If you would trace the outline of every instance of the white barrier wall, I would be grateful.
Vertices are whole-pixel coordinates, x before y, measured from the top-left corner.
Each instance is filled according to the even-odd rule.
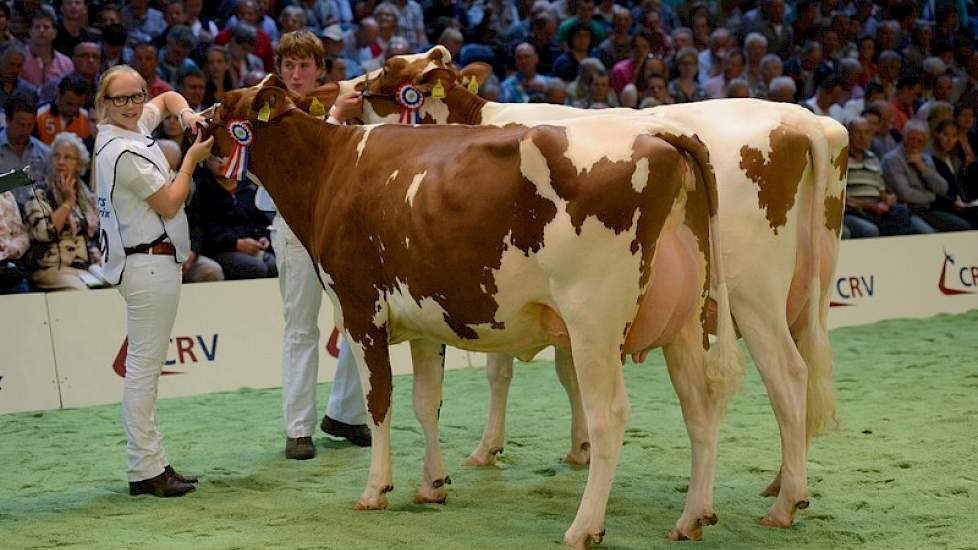
[[[125,334],[124,303],[115,289],[0,297],[0,413],[113,403],[121,400]],[[282,317],[279,293],[275,279],[185,285],[160,388],[161,397],[185,396],[247,387],[264,388],[280,386]],[[832,327],[863,324],[896,317],[927,317],[942,312],[956,313],[978,308],[978,232],[844,241],[833,289]],[[333,380],[338,346],[329,299],[324,301],[319,323],[322,328],[319,381]],[[445,366],[453,368],[485,364],[484,355],[449,348]],[[409,373],[411,369],[408,344],[400,344],[390,351],[395,374]]]

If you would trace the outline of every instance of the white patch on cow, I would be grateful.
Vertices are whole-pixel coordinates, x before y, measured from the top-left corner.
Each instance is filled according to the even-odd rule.
[[[369,135],[374,127],[372,126],[364,126],[364,132],[362,136],[360,141],[357,146],[357,164],[358,164],[366,145]]]
[[[349,345],[349,350],[355,360],[358,370],[360,381],[364,396],[369,395],[371,389],[369,369],[366,364],[364,346],[365,342],[359,342],[355,340],[348,331],[342,331]]]
[[[322,266],[316,265],[317,269],[324,286],[324,290],[333,305],[333,309],[334,325],[341,331],[345,325],[343,315],[338,298],[333,289],[334,281],[330,274],[323,270]]]
[[[422,180],[426,175],[428,171],[424,171],[423,173],[417,174],[413,177],[412,182],[408,188],[405,199],[407,203],[413,207],[413,201]]]
[[[637,163],[631,179],[632,187],[637,193],[641,193],[647,185],[649,177],[649,161],[647,157],[642,157]]]
[[[269,73],[261,80],[257,86],[259,88],[264,87],[269,80],[273,75],[273,73]]]
[[[405,236],[405,248],[409,248],[410,244],[410,238],[407,236]]]
[[[388,317],[387,294],[382,290],[377,288],[378,294],[378,298],[374,305],[374,313],[372,321],[375,327],[382,328],[387,324]]]
[[[448,122],[449,112],[449,106],[442,100],[427,99],[421,109],[421,116],[422,120],[426,116],[430,116],[435,120],[437,124],[445,124]]]
[[[567,126],[568,148],[565,155],[575,167],[579,174],[589,170],[598,162],[604,159],[613,162],[631,162],[634,142],[639,133],[645,133],[639,124],[626,124],[614,125],[601,118],[586,118],[578,120],[573,124]]]
[[[529,139],[525,139],[520,142],[520,166],[521,174],[534,184],[539,195],[550,200],[558,205],[558,211],[565,201],[558,196],[550,181],[550,171],[545,158],[537,146]]]
[[[394,170],[388,177],[385,183],[385,186],[388,185],[394,181],[397,177],[399,173],[399,170]]]

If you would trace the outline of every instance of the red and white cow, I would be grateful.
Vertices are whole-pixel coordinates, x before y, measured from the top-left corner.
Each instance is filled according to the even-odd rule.
[[[282,214],[324,273],[324,282],[361,373],[373,434],[369,480],[357,508],[384,509],[391,486],[389,343],[411,340],[415,363],[415,410],[426,435],[425,479],[415,498],[422,501],[444,501],[446,476],[438,447],[437,419],[441,396],[440,342],[475,351],[506,351],[526,358],[551,345],[573,351],[591,448],[591,467],[578,513],[563,541],[578,549],[602,539],[605,510],[630,408],[622,379],[622,355],[641,353],[666,341],[688,390],[687,401],[710,412],[719,410],[742,376],[715,229],[715,186],[705,147],[679,125],[648,119],[608,127],[598,118],[586,118],[553,126],[460,127],[334,126],[301,111],[281,81],[272,76],[256,87],[230,92],[212,112],[217,154],[228,155],[235,144],[229,131],[246,122],[253,130],[249,169],[268,190]],[[709,305],[717,304],[717,341],[710,346],[707,331]],[[658,316],[665,304],[674,315]],[[703,468],[712,472],[712,455]]]
[[[503,104],[488,102],[468,92],[463,84],[467,78],[485,78],[489,69],[480,63],[458,72],[450,66],[450,53],[438,46],[426,54],[394,57],[368,77],[326,86],[315,92],[325,101],[354,89],[365,91],[363,122],[396,122],[402,109],[393,99],[394,90],[409,82],[429,95],[417,114],[421,124],[452,123],[493,125],[542,123],[560,124],[567,119],[589,116],[605,119],[616,114],[627,120],[652,119],[679,123],[693,131],[707,145],[716,173],[720,199],[719,214],[732,313],[765,383],[781,431],[782,464],[777,477],[761,494],[778,497],[761,523],[785,527],[791,525],[796,509],[807,507],[807,449],[812,436],[838,425],[832,379],[832,360],[827,328],[829,286],[837,261],[843,211],[848,138],[845,128],[828,117],[818,117],[798,106],[749,99],[711,101],[634,111],[629,109],[585,110],[546,104]],[[503,446],[507,388],[512,375],[512,357],[490,354],[487,370],[493,396],[482,442],[468,459],[470,464],[490,464]],[[574,394],[571,358],[558,349],[555,366],[572,402],[572,440],[568,461],[586,461],[588,448],[579,399]],[[681,386],[675,379],[693,446],[694,477],[697,469],[696,444],[703,423],[718,422],[720,417],[704,418],[684,401]],[[430,97],[437,80],[447,93],[444,98]]]

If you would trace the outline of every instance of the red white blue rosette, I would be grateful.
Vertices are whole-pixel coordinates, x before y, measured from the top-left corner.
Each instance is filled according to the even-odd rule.
[[[232,122],[228,125],[227,130],[230,136],[235,143],[234,148],[223,171],[224,177],[235,181],[244,181],[246,177],[249,153],[248,148],[252,143],[254,138],[254,134],[249,121],[237,120]]]
[[[424,102],[424,94],[417,88],[408,83],[404,83],[395,90],[395,99],[401,106],[401,110],[399,123],[406,124],[416,124],[420,123],[420,116],[419,111]]]

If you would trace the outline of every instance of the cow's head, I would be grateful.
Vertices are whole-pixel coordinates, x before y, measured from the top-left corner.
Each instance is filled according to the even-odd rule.
[[[234,148],[235,143],[228,130],[229,126],[238,121],[247,121],[253,128],[275,121],[297,106],[302,100],[287,90],[286,84],[277,76],[273,74],[268,76],[256,86],[232,90],[224,94],[222,103],[218,103],[203,113],[207,121],[203,128],[205,138],[211,135],[215,136],[215,143],[211,154],[221,157],[228,157]]]
[[[470,79],[475,79],[480,86],[491,74],[492,70],[490,66],[484,63],[473,63],[461,70],[456,69],[451,62],[451,55],[447,49],[439,45],[422,54],[395,56],[388,60],[383,67],[356,79],[339,83],[338,94],[341,96],[352,91],[363,91],[365,102],[363,116],[363,121],[367,123],[390,121],[389,117],[400,112],[401,106],[396,99],[397,92],[403,85],[411,85],[420,91],[425,97],[425,102],[438,99],[431,96],[439,83],[446,93],[454,87],[468,85]]]

